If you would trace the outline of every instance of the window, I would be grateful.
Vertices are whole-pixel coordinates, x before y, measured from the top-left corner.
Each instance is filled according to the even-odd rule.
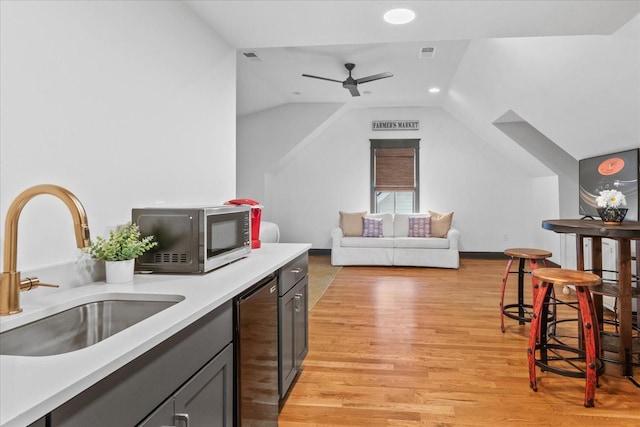
[[[406,139],[386,140],[371,139],[371,212],[378,213],[410,213],[419,211],[419,158],[418,154],[419,146],[419,139]]]

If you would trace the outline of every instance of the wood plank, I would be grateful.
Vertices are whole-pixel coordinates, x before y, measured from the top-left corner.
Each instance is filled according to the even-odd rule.
[[[583,408],[584,381],[538,371],[538,393],[529,389],[526,351],[529,325],[519,326],[515,320],[505,319],[506,332],[501,334],[499,318],[499,293],[506,260],[463,259],[459,270],[390,267],[344,267],[310,314],[310,332],[309,353],[304,363],[304,368],[279,417],[280,427],[329,426],[536,426],[546,425],[563,426],[640,426],[640,391],[620,375],[617,365],[608,366],[597,390],[594,408]],[[515,274],[513,281],[509,283],[505,302],[514,302],[517,297]],[[531,300],[530,287],[525,286],[525,299]],[[562,307],[566,316],[571,316],[571,309]],[[635,368],[635,377],[640,378],[640,370]]]

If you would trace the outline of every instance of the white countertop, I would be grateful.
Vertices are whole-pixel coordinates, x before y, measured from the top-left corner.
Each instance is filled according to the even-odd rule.
[[[204,275],[191,276],[183,275],[135,275],[134,282],[125,284],[107,284],[99,282],[53,293],[43,293],[47,298],[29,298],[28,302],[22,304],[23,313],[0,318],[0,332],[54,313],[102,297],[120,297],[148,299],[150,295],[163,295],[171,300],[171,295],[183,296],[184,300],[90,347],[64,354],[37,357],[21,356],[0,356],[0,427],[25,426],[35,421],[203,316],[306,251],[311,247],[307,244],[291,244],[273,243],[252,251],[248,257]],[[30,293],[41,292],[38,288]]]

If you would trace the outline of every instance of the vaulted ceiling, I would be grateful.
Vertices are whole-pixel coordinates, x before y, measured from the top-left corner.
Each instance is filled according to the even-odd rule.
[[[484,138],[496,139],[483,130],[511,110],[530,122],[577,159],[599,154],[598,140],[611,145],[611,150],[637,145],[640,131],[640,78],[627,75],[638,71],[640,52],[623,71],[601,61],[617,61],[616,52],[590,51],[599,48],[607,49],[611,46],[592,37],[613,35],[640,14],[640,1],[594,1],[323,1],[209,1],[185,0],[188,5],[237,50],[237,113],[242,115],[289,103],[342,103],[357,106],[444,106],[457,115]],[[356,63],[354,78],[385,72],[393,73],[393,77],[366,83],[359,87],[362,96],[353,97],[339,83],[302,77],[304,73],[342,81],[347,77],[346,62]],[[384,12],[395,7],[406,7],[416,11],[416,19],[409,24],[400,26],[388,24],[381,19]],[[640,25],[636,25],[627,33],[635,45],[640,39]],[[433,57],[419,57],[424,47],[436,48]],[[440,87],[438,95],[427,92],[430,87]],[[600,80],[606,89],[592,86]],[[509,94],[500,94],[502,83]]]
[[[439,104],[447,89],[470,40],[487,38],[542,37],[565,35],[610,35],[639,12],[638,2],[627,1],[368,1],[186,1],[190,6],[221,35],[238,50],[238,112],[244,114],[288,102],[356,102],[383,105],[430,105]],[[355,63],[354,77],[365,76],[385,71],[393,72],[394,78],[373,82],[360,88],[371,93],[354,100],[339,84],[302,78],[303,73],[343,80],[348,76],[344,65],[348,62]],[[388,24],[381,19],[385,11],[397,6],[408,7],[416,12],[416,19],[405,27]],[[437,47],[433,58],[418,58],[421,47]],[[441,87],[440,95],[432,96],[425,90],[433,86]],[[255,52],[257,59],[246,58],[242,53]]]

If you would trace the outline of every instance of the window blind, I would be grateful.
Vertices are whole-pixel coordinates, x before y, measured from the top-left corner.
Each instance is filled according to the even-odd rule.
[[[388,191],[415,191],[415,154],[416,150],[413,148],[377,148],[375,151],[375,159],[374,166],[375,170],[374,187],[375,191],[381,192]]]

